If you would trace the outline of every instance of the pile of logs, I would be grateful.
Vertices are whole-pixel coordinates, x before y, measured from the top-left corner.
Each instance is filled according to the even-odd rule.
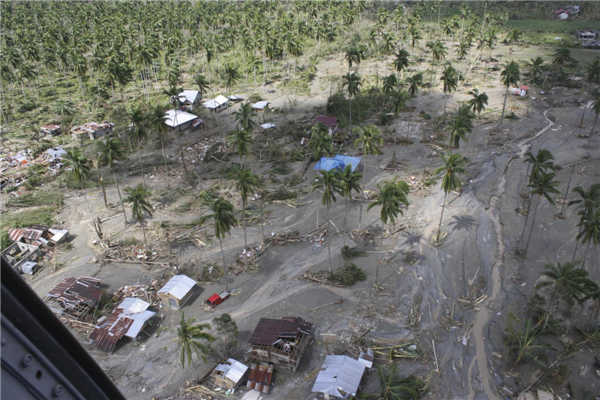
[[[345,287],[344,285],[338,282],[334,281],[330,279],[331,275],[328,271],[320,271],[313,274],[310,270],[304,271],[304,279],[308,281],[326,285],[337,287]]]

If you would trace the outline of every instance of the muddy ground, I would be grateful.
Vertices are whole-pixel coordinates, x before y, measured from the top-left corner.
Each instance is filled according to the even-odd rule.
[[[295,375],[277,371],[271,399],[308,399],[319,366],[326,354],[338,354],[347,347],[351,336],[369,330],[366,339],[390,343],[407,341],[417,344],[424,356],[415,361],[400,361],[401,375],[413,373],[430,379],[430,399],[498,399],[500,386],[514,391],[529,384],[541,368],[528,364],[509,374],[503,342],[509,313],[523,320],[525,303],[535,294],[533,288],[546,262],[569,261],[575,246],[576,220],[574,210],[565,208],[566,219],[555,218],[560,209],[544,201],[540,204],[527,259],[516,258],[515,252],[525,218],[515,212],[524,199],[519,195],[526,185],[526,168],[522,158],[526,150],[549,149],[560,166],[599,156],[600,136],[595,136],[589,149],[579,134],[588,134],[594,115],[586,114],[587,129],[577,127],[582,113],[575,105],[578,89],[556,88],[553,95],[532,94],[535,100],[508,100],[520,119],[506,120],[499,131],[496,122],[504,97],[495,74],[483,82],[484,70],[472,77],[471,85],[489,93],[491,114],[477,121],[468,143],[459,149],[471,159],[461,193],[449,193],[442,229],[449,233],[441,247],[432,246],[432,237],[439,220],[443,198],[439,178],[435,184],[409,196],[410,205],[398,222],[410,226],[382,244],[386,261],[379,264],[380,290],[373,289],[381,244],[359,245],[369,255],[353,261],[367,273],[367,280],[346,289],[324,286],[302,280],[303,271],[328,269],[328,248],[307,242],[269,248],[257,272],[228,277],[229,286],[236,289],[235,295],[210,313],[201,306],[208,297],[224,288],[224,283],[203,284],[195,299],[183,308],[186,318],[195,317],[198,322],[208,322],[222,313],[231,313],[240,329],[239,343],[243,346],[261,317],[299,316],[314,323],[316,334]],[[163,308],[137,343],[124,343],[111,355],[87,348],[128,399],[187,398],[179,390],[195,377],[192,367],[181,368],[174,332],[156,333],[159,326],[177,326],[180,314]],[[47,267],[29,281],[41,297],[66,276],[98,276],[110,291],[127,284],[144,283],[166,272],[162,267],[131,264],[98,264],[94,259],[99,248],[93,241],[84,199],[73,192],[67,194],[66,206],[58,217],[74,233],[73,249],[59,258],[66,265],[53,274]],[[374,190],[378,182],[398,176],[406,179],[442,165],[433,147],[420,141],[432,135],[432,121],[416,119],[411,123],[410,146],[386,144],[383,154],[367,158],[365,189]],[[271,114],[259,117],[285,127],[286,119],[309,120],[321,113],[330,89],[329,75],[341,74],[344,68],[341,55],[321,61],[309,97],[271,93],[277,85],[260,88],[262,97],[283,109],[289,103],[286,116]],[[324,224],[324,212],[318,192],[299,197],[300,207],[270,205],[266,234],[295,230],[306,234],[317,226],[317,209]],[[198,218],[198,209],[179,215],[170,210],[192,197],[188,195],[165,208],[157,205],[148,234],[151,248],[163,249],[152,229],[160,221],[184,222]],[[591,352],[581,351],[568,360],[570,383],[600,392],[600,379],[591,372],[580,374],[580,366],[590,362]],[[173,248],[177,266],[196,260],[221,262],[218,242],[201,249],[190,243]],[[330,210],[330,218],[339,229],[346,214],[349,229],[357,229],[361,204],[352,201],[346,210],[340,200]],[[594,160],[576,167],[570,188],[599,182],[600,161]],[[219,125],[182,137],[188,145],[208,136],[224,135],[234,122],[229,110],[218,115]],[[419,95],[415,110],[437,115],[443,108],[444,98],[438,89]],[[223,243],[227,259],[231,260],[243,249],[243,231],[235,228]],[[341,264],[340,249],[345,244],[355,245],[347,234],[332,229],[331,248],[333,266]],[[101,190],[87,191],[94,213],[104,218],[120,213],[119,208],[104,209]],[[146,175],[146,182],[153,191],[165,190],[165,176],[158,167]],[[377,207],[368,212],[363,204],[362,226],[381,231]],[[104,235],[112,235],[124,229],[121,215],[103,223]],[[593,279],[600,280],[598,252],[591,248],[587,266]],[[422,321],[410,327],[407,320],[417,294],[423,298],[418,311]],[[181,169],[177,165],[176,178],[172,183],[195,193],[213,182],[204,180],[192,189],[181,179]],[[378,385],[375,372],[364,378],[361,393],[376,392]],[[467,97],[468,87],[461,87],[458,93],[447,97],[448,110]],[[584,324],[588,310],[575,309],[567,319],[574,325]],[[260,225],[248,226],[248,240],[255,245],[262,239]],[[382,63],[367,62],[359,68],[365,74],[382,73]],[[254,171],[268,175],[270,167],[251,157],[248,161]],[[118,238],[134,236],[142,240],[142,229],[131,225]],[[407,113],[393,123],[398,135],[405,135]],[[141,183],[141,176],[119,176],[123,187]],[[394,153],[403,168],[396,172],[384,171]],[[570,168],[557,171],[565,191]],[[115,187],[107,188],[109,203],[119,203]],[[175,140],[166,149],[173,160],[179,155]],[[311,163],[304,186],[309,185],[314,174]],[[199,363],[199,375],[206,373],[207,364]],[[302,163],[294,163],[294,171],[302,174]],[[342,303],[313,310],[341,299]],[[353,155],[360,152],[348,146],[347,153]],[[244,361],[243,347],[235,355]],[[161,151],[148,145],[146,153]],[[473,300],[486,296],[476,307]]]

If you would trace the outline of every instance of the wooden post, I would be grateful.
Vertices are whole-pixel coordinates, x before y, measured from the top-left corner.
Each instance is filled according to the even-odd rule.
[[[103,196],[105,207],[106,208],[108,208],[107,204],[107,200],[105,188],[103,180],[103,178],[100,174],[101,189],[102,187]]]

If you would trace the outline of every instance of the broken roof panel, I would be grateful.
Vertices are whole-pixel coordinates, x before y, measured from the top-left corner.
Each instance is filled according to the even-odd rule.
[[[188,293],[197,283],[196,281],[184,275],[178,275],[172,277],[157,293],[165,293],[169,294],[173,296],[179,300],[183,299]]]
[[[248,341],[251,344],[271,346],[279,337],[297,337],[300,333],[309,334],[312,332],[312,323],[304,320],[298,317],[285,317],[279,320],[263,318],[262,317]]]
[[[94,304],[98,303],[102,294],[102,290],[98,286],[100,279],[82,276],[78,278],[66,278],[49,292],[46,296],[56,298],[66,303],[94,305]]]
[[[219,364],[215,369],[219,371],[223,372],[223,376],[228,379],[237,384],[242,378],[248,369],[248,367],[235,359],[229,358],[226,362]]]
[[[364,372],[365,366],[359,362],[347,356],[339,355],[328,355],[325,360],[317,377],[314,385],[311,391],[329,394],[329,395],[341,398],[347,398],[350,396],[356,396],[361,379]]]
[[[337,126],[339,119],[335,117],[321,116],[315,118],[315,123],[320,122],[331,128],[332,127]]]
[[[54,159],[61,159],[65,157],[67,153],[62,147],[59,146],[54,148],[48,149],[45,153],[49,155]]]
[[[248,377],[247,386],[248,388],[256,390],[263,393],[269,393],[274,367],[272,366],[252,364],[250,368],[250,372]]]

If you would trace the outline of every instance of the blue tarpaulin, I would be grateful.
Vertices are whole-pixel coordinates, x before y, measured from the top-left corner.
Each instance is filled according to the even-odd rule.
[[[353,172],[357,169],[361,159],[357,157],[348,156],[340,155],[336,155],[334,158],[322,157],[320,161],[315,164],[314,170],[324,170],[328,171],[335,168],[342,170],[347,166],[345,165],[350,165]]]

